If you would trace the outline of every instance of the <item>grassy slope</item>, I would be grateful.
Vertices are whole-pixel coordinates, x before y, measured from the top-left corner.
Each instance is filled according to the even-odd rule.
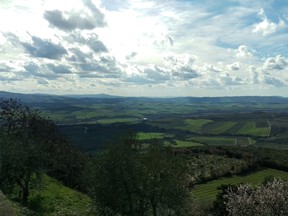
[[[265,179],[265,177],[271,176],[283,178],[284,180],[288,180],[288,173],[286,172],[281,171],[273,169],[265,169],[248,175],[242,176],[235,176],[226,178],[222,178],[218,180],[214,180],[209,182],[205,184],[196,185],[194,189],[192,191],[193,195],[196,199],[199,204],[208,205],[212,205],[213,201],[216,199],[216,196],[218,192],[217,187],[221,186],[223,184],[234,184],[247,183],[255,185],[258,184]]]
[[[64,186],[54,179],[53,179],[45,175],[43,186],[41,186],[41,189],[31,191],[31,195],[29,199],[30,205],[36,206],[38,210],[36,215],[47,216],[87,216],[91,215],[90,212],[91,208],[90,203],[91,205],[91,199],[87,196],[81,193],[71,189]],[[22,208],[17,205],[17,215],[21,216],[25,215],[25,208]]]

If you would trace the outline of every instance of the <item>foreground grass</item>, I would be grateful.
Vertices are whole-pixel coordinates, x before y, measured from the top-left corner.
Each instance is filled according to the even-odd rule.
[[[32,211],[30,211],[26,208],[24,208],[17,204],[15,204],[16,210],[18,216],[28,215],[43,216],[91,216],[91,201],[89,197],[81,193],[71,189],[64,186],[54,179],[44,175],[44,182],[40,189],[37,190],[35,189],[31,191],[31,195],[29,198],[29,206]]]
[[[220,192],[216,189],[222,185],[226,185],[230,184],[235,185],[243,183],[248,183],[254,185],[256,185],[262,182],[265,178],[270,176],[277,177],[281,178],[285,180],[288,180],[288,173],[286,172],[281,171],[273,169],[263,169],[265,170],[258,171],[248,175],[242,176],[237,176],[229,177],[211,181],[205,184],[200,184],[195,186],[192,193],[195,198],[197,203],[204,206],[211,206],[216,198],[217,193]]]

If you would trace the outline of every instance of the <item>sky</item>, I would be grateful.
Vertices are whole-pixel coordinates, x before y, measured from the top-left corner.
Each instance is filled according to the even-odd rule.
[[[7,91],[23,93],[66,94],[106,94],[126,96],[171,97],[182,96],[244,96],[248,95],[271,96],[288,96],[288,1],[282,0],[217,0],[61,0],[0,0],[0,91]]]

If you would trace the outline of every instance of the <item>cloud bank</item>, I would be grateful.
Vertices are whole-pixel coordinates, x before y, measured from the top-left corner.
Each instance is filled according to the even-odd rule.
[[[161,2],[154,0],[137,1],[127,0],[122,1],[76,0],[67,5],[55,4],[50,1],[37,2],[30,5],[20,1],[13,0],[4,5],[0,3],[1,20],[0,25],[0,90],[23,92],[37,92],[62,94],[71,93],[102,93],[122,95],[161,96],[209,96],[232,95],[280,95],[287,96],[288,92],[287,19],[285,12],[285,4],[279,14],[276,5],[268,2],[248,4],[228,1],[214,2],[208,0],[200,1],[171,0]]]

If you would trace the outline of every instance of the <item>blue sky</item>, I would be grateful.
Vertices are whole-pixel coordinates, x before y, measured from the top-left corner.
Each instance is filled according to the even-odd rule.
[[[50,0],[6,0],[0,2],[0,90],[28,93],[70,94],[93,94],[102,93],[127,96],[228,96],[251,95],[269,95],[288,96],[288,2],[281,0],[254,1],[242,0],[164,0],[74,0],[68,1]]]

